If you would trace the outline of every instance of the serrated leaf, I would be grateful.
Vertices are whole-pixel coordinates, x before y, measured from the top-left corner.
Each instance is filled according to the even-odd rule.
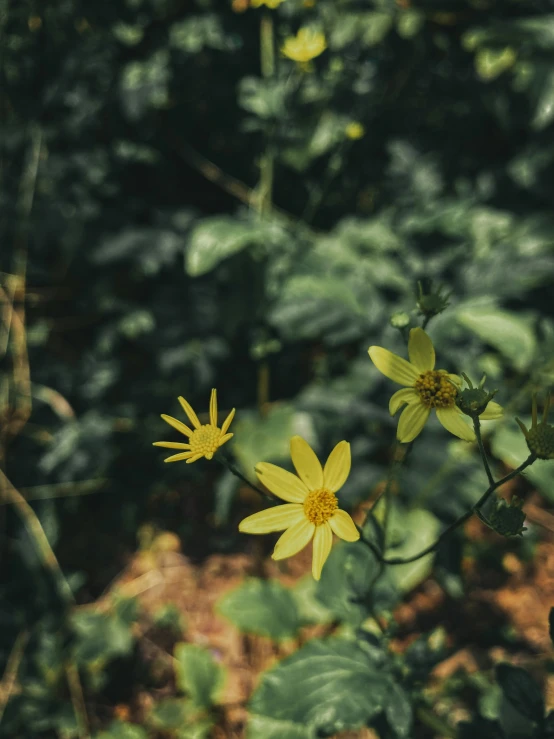
[[[184,643],[178,643],[174,649],[176,683],[179,689],[187,694],[195,706],[209,708],[216,700],[225,678],[225,673],[223,667],[217,663],[209,652],[200,646]]]
[[[386,703],[389,686],[383,678],[383,655],[379,650],[364,642],[358,643],[340,639],[328,639],[311,641],[263,675],[250,703],[250,710],[254,713],[280,720],[307,725],[327,734],[363,726],[372,718],[383,711]]]
[[[241,632],[265,636],[277,641],[295,637],[301,624],[295,600],[291,592],[278,582],[258,579],[251,579],[246,581],[237,588],[224,595],[217,605],[217,609],[219,613],[230,620]]]
[[[534,722],[542,722],[544,715],[544,701],[538,685],[525,669],[503,663],[496,666],[496,673],[497,679],[506,698],[521,715]]]

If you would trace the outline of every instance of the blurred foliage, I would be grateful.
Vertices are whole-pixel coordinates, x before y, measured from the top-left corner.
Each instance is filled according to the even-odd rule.
[[[176,412],[179,394],[199,410],[216,385],[222,413],[236,406],[235,436],[228,446],[243,474],[254,482],[253,465],[262,459],[289,466],[288,438],[298,432],[323,454],[345,437],[352,444],[352,473],[339,494],[341,507],[352,510],[384,480],[397,422],[388,415],[389,384],[373,370],[366,348],[375,343],[404,355],[406,330],[421,321],[421,286],[443,286],[450,304],[429,326],[443,366],[487,376],[507,414],[483,431],[496,468],[520,465],[528,452],[513,415],[528,423],[529,395],[554,382],[554,323],[551,294],[554,271],[554,7],[550,0],[315,0],[285,0],[275,11],[248,8],[248,0],[111,0],[60,0],[55,3],[0,0],[0,208],[1,352],[0,462],[8,477],[30,502],[76,598],[76,607],[57,586],[13,506],[2,506],[1,662],[18,655],[18,690],[6,698],[0,737],[84,737],[79,689],[96,739],[197,738],[210,736],[224,670],[207,650],[184,642],[175,647],[175,694],[155,702],[143,728],[108,711],[151,680],[138,649],[140,610],[134,599],[113,596],[105,610],[94,605],[129,559],[144,523],[177,533],[186,556],[196,562],[215,552],[253,551],[235,525],[254,504],[228,472],[208,463],[165,465],[151,443],[169,433],[158,414]],[[401,657],[392,657],[383,639],[362,629],[375,615],[386,619],[402,598],[433,571],[452,599],[464,597],[460,539],[430,558],[380,572],[375,556],[359,545],[336,545],[318,583],[288,589],[274,580],[250,579],[221,598],[217,610],[241,631],[278,641],[296,638],[306,624],[338,623],[340,635],[309,641],[264,675],[250,702],[249,738],[304,739],[371,724],[385,737],[416,737],[428,699],[420,689],[440,655],[422,635]],[[475,449],[452,439],[433,421],[400,476],[389,520],[387,554],[407,556],[425,546],[481,496],[486,482]],[[497,671],[499,710],[460,724],[460,736],[553,737],[554,722],[528,672],[504,664]],[[261,17],[271,17],[277,46],[305,24],[322,29],[329,48],[305,70],[276,53],[274,75],[260,73],[259,28]],[[554,496],[548,462],[537,462],[524,475],[549,500]],[[273,202],[261,218],[260,173],[269,154],[273,170]],[[369,539],[383,549],[381,522],[371,517],[365,524]],[[180,634],[179,615],[160,615],[158,629]],[[523,534],[522,547],[537,540],[532,530]],[[18,425],[30,401],[29,422]]]

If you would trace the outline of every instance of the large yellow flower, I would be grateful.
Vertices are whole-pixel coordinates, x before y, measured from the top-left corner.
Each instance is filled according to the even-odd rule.
[[[202,457],[211,460],[216,450],[234,435],[227,432],[235,413],[234,407],[230,412],[220,429],[217,425],[217,390],[212,388],[210,402],[210,423],[201,425],[196,414],[188,402],[182,397],[178,398],[194,429],[190,428],[180,421],[165,414],[160,414],[163,419],[181,433],[188,437],[188,443],[170,442],[164,441],[156,442],[152,445],[173,449],[180,449],[184,451],[166,458],[164,462],[173,462],[185,459],[188,464],[196,461]]]
[[[427,420],[432,408],[436,410],[437,418],[446,429],[456,436],[467,441],[475,441],[475,435],[464,415],[455,404],[457,389],[461,384],[461,378],[444,370],[435,370],[435,352],[430,337],[420,328],[413,328],[410,332],[408,346],[409,362],[384,348],[372,345],[367,352],[378,370],[392,380],[406,387],[394,393],[390,400],[389,411],[393,416],[401,406],[408,404],[400,416],[397,432],[397,439],[404,443],[410,442],[418,436]],[[490,401],[485,410],[479,417],[482,420],[491,420],[501,417],[503,412],[498,402]]]
[[[246,533],[263,534],[278,531],[284,531],[276,544],[272,557],[279,560],[292,556],[301,550],[313,539],[312,575],[319,581],[323,566],[331,550],[333,532],[342,539],[352,542],[359,539],[359,533],[349,514],[339,508],[336,493],[347,479],[351,467],[350,446],[346,441],[339,442],[331,452],[323,469],[316,455],[307,442],[299,436],[293,436],[290,443],[291,457],[298,476],[291,473],[273,464],[263,462],[256,465],[256,474],[265,487],[287,503],[254,514],[244,519],[239,525],[239,530]]]
[[[290,37],[286,39],[281,51],[285,56],[294,61],[301,63],[305,63],[310,61],[320,55],[327,47],[325,36],[320,32],[314,29],[308,28],[301,28],[295,37]]]

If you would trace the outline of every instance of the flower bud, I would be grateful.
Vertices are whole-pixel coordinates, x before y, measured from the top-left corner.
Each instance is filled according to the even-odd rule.
[[[536,395],[533,395],[532,402],[532,421],[531,428],[527,429],[523,423],[516,417],[516,420],[526,439],[527,445],[531,453],[539,459],[546,460],[550,460],[554,459],[554,426],[547,423],[550,401],[550,394],[548,394],[546,400],[542,418],[540,422],[537,422],[537,408]]]
[[[470,379],[463,372],[462,375],[469,387],[458,391],[456,398],[456,404],[461,411],[472,418],[478,418],[485,410],[488,404],[493,398],[497,391],[488,392],[483,388],[486,380],[486,375],[484,375],[478,387],[474,388]]]

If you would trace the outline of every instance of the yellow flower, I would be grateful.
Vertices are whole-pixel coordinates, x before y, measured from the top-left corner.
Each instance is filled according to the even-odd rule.
[[[325,36],[320,32],[310,28],[301,28],[298,32],[296,37],[291,37],[287,38],[281,50],[284,55],[295,62],[305,63],[319,56],[327,47]]]
[[[475,440],[474,432],[455,403],[457,388],[461,386],[461,378],[444,370],[435,370],[435,352],[430,337],[420,328],[413,328],[410,332],[408,346],[409,362],[404,359],[381,347],[371,346],[368,351],[370,357],[377,369],[387,377],[405,387],[392,395],[389,404],[389,411],[393,416],[401,406],[407,404],[400,417],[397,432],[397,439],[404,443],[410,442],[418,436],[428,418],[432,408],[436,408],[437,418],[446,429],[456,436],[467,441]],[[500,417],[503,413],[501,405],[491,400],[479,418],[483,420],[492,420]]]
[[[272,557],[279,560],[292,556],[301,550],[313,539],[312,575],[319,581],[322,568],[331,550],[333,532],[342,539],[352,542],[359,539],[359,533],[349,514],[339,508],[336,493],[347,479],[351,467],[350,446],[346,441],[339,442],[331,452],[323,469],[316,455],[307,442],[299,436],[293,436],[290,443],[291,457],[298,476],[270,463],[259,463],[256,467],[257,476],[267,489],[288,503],[253,514],[239,523],[239,530],[246,533],[263,534],[278,531],[284,531],[276,544]]]
[[[251,0],[251,7],[258,8],[264,5],[271,9],[275,9],[285,0]]]
[[[345,133],[346,137],[352,140],[357,140],[361,138],[365,135],[365,128],[361,123],[356,121],[357,122],[351,122],[347,125],[345,129]]]
[[[173,462],[185,459],[188,464],[196,461],[202,457],[210,460],[218,448],[228,441],[234,435],[227,432],[235,413],[235,408],[231,410],[220,429],[217,425],[217,390],[212,388],[210,402],[210,423],[201,425],[196,414],[188,402],[182,397],[178,398],[194,429],[190,428],[180,421],[165,414],[160,414],[163,419],[181,433],[188,437],[188,443],[170,442],[164,441],[156,442],[152,445],[167,448],[185,450],[165,459],[165,462]]]
[[[538,423],[537,414],[537,403],[535,393],[532,397],[532,421],[531,428],[528,430],[518,417],[515,419],[524,434],[529,450],[538,458],[544,460],[550,460],[554,459],[554,426],[547,423],[550,404],[550,393],[547,393],[542,419]]]

